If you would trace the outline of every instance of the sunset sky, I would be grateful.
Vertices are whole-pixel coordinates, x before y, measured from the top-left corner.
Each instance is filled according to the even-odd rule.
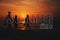
[[[7,15],[8,11],[11,11],[11,14],[14,18],[14,15],[16,15],[21,18],[27,17],[25,16],[28,14],[31,16],[35,14],[36,16],[36,14],[40,14],[42,11],[43,13],[46,12],[53,11],[58,9],[60,7],[59,3],[60,1],[58,0],[0,0],[0,17],[5,17]]]

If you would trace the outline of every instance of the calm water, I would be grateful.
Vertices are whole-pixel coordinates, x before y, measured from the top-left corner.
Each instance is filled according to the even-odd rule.
[[[39,24],[35,24],[37,23],[33,24],[29,24],[29,25],[31,29],[30,30],[35,30],[46,29],[53,29],[53,25],[49,24],[43,24],[45,23]],[[26,25],[23,24],[25,23],[20,23],[22,24],[18,24],[18,26],[17,30],[29,30],[26,26]],[[1,22],[0,26],[4,28],[7,28],[7,25],[5,25],[2,23]],[[12,27],[14,30],[14,25],[12,23]]]

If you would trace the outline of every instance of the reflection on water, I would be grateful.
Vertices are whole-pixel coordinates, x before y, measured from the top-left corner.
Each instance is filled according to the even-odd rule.
[[[53,29],[53,25],[49,24],[31,24],[29,25],[31,29],[30,30],[35,30],[44,29]],[[16,29],[23,30],[29,30],[28,28],[26,29],[26,25],[22,24],[19,24],[18,28]]]
[[[35,30],[46,29],[53,29],[53,25],[51,24],[43,24],[45,23],[38,24],[36,23],[32,24],[34,23],[29,24],[29,25],[31,29],[28,29],[24,23],[26,22],[21,22],[23,23],[19,23],[17,29],[18,30]],[[0,26],[4,28],[7,28],[7,25],[3,25],[3,22]],[[12,27],[14,30],[14,25],[12,23]]]
[[[25,30],[25,28],[24,24],[19,24],[17,29],[21,30]]]

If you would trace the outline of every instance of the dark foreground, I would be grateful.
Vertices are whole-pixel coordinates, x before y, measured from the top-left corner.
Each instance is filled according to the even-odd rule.
[[[60,39],[59,35],[60,37],[60,28],[57,27],[57,28],[50,30],[23,30],[25,31],[21,30],[11,30],[0,28],[0,40],[24,40],[22,39],[27,40],[40,40],[38,39],[42,40],[40,39],[47,40],[56,40]]]
[[[24,40],[22,39],[27,40],[33,40],[31,39],[36,40],[42,39],[47,40],[58,40],[60,37],[59,38],[60,34],[60,31],[56,30],[44,30],[34,31],[30,30],[26,31],[28,30],[23,31],[19,30],[7,30],[9,31],[5,30],[1,30],[0,33],[0,40]]]

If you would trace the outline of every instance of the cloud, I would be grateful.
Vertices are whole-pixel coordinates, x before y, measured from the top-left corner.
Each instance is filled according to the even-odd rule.
[[[25,6],[23,7],[27,6],[29,8],[30,7],[34,9],[35,8],[41,9],[42,8],[56,8],[54,9],[59,8],[60,1],[58,0],[0,0],[0,6],[9,7],[18,7]]]
[[[44,5],[48,5],[53,6],[51,5],[55,6],[60,4],[59,3],[60,1],[58,0],[0,0],[0,3],[4,3],[16,5],[21,6],[23,6],[28,5],[26,6],[33,5],[42,5],[40,4]]]

